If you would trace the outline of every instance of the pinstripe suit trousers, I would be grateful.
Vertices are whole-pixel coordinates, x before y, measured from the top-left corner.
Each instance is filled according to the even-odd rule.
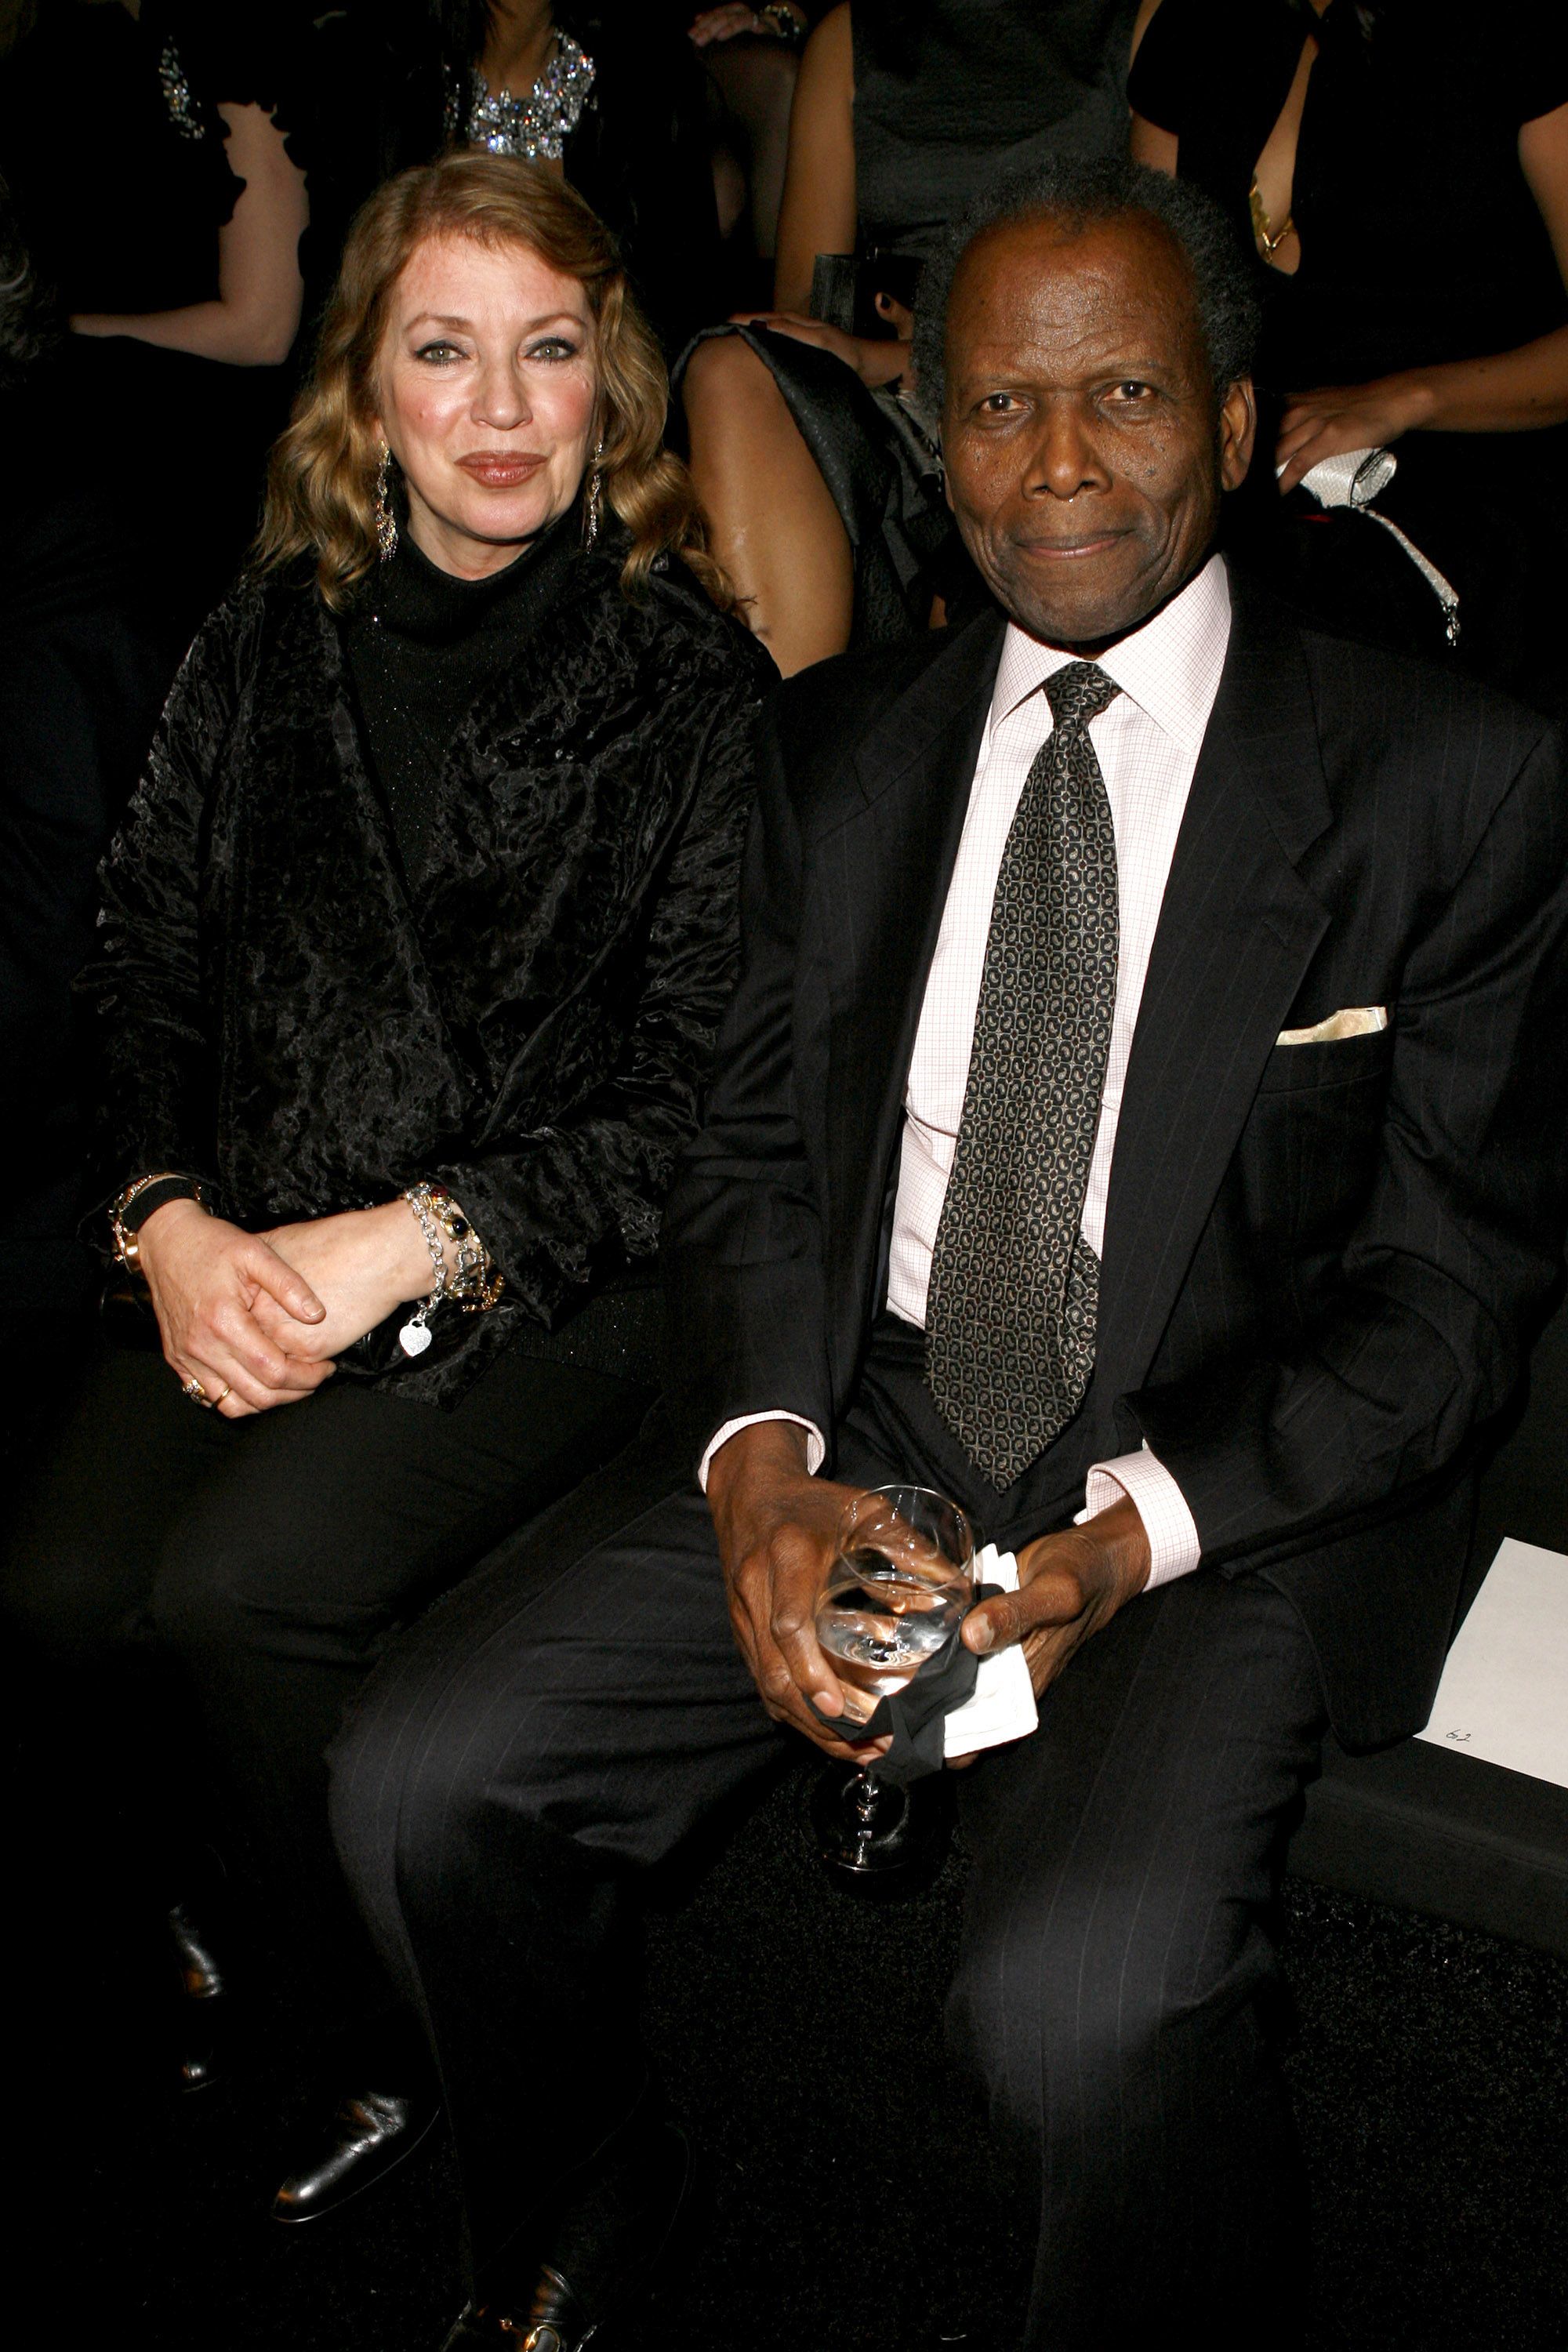
[[[1040,2216],[1027,2343],[1031,2352],[1121,2343],[1126,2330],[1186,2318],[1274,2346],[1292,2341],[1302,2212],[1268,2017],[1279,1982],[1268,1924],[1284,1816],[1315,1763],[1324,1718],[1319,1673],[1294,1606],[1260,1579],[1198,1573],[1137,1600],[1078,1654],[1046,1700],[1036,1736],[983,1759],[960,1783],[964,1834],[973,1860],[948,2031]],[[707,1506],[656,1434],[514,1539],[430,1612],[377,1671],[333,1753],[334,1821],[342,1856],[387,1960],[428,2020],[447,2091],[479,2287],[506,2276],[509,2246],[619,2117],[642,2075],[626,1925],[635,1879],[776,1763],[785,1735],[764,1717],[731,1639]],[[949,1438],[934,1465],[913,1443],[918,1401],[893,1445],[887,1413],[856,1414],[840,1433],[838,1475],[865,1483],[954,1470]],[[520,2117],[549,2116],[535,2150]]]

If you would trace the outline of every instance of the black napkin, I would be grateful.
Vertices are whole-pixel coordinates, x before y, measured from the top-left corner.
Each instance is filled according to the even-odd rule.
[[[854,1744],[889,1736],[892,1743],[886,1754],[868,1760],[867,1768],[877,1779],[902,1786],[944,1769],[944,1717],[973,1696],[981,1660],[961,1642],[962,1620],[942,1648],[931,1655],[897,1693],[882,1698],[866,1724],[847,1726],[843,1717],[829,1717],[813,1706],[820,1722],[842,1739],[854,1733]],[[995,1583],[976,1585],[971,1608],[1002,1592],[1005,1588]]]

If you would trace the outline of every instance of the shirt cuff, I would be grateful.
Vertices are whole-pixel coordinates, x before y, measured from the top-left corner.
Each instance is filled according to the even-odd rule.
[[[1143,1523],[1151,1551],[1151,1566],[1145,1591],[1191,1572],[1200,1565],[1202,1545],[1194,1521],[1175,1478],[1145,1445],[1142,1450],[1093,1465],[1088,1474],[1085,1508],[1076,1517],[1076,1525],[1113,1504],[1121,1494],[1132,1500]]]
[[[768,1422],[783,1421],[804,1429],[807,1433],[807,1475],[816,1475],[826,1456],[826,1441],[817,1427],[803,1417],[785,1411],[776,1411],[738,1417],[723,1424],[710,1440],[701,1457],[697,1473],[698,1485],[706,1495],[710,1468],[714,1456],[722,1445],[742,1430]]]

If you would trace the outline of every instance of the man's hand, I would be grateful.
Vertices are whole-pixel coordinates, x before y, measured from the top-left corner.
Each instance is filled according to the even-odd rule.
[[[1042,1696],[1081,1644],[1146,1586],[1151,1562],[1149,1540],[1135,1504],[1125,1496],[1085,1523],[1047,1536],[1025,1547],[1018,1555],[1019,1591],[994,1598],[970,1612],[962,1637],[981,1656],[1018,1641],[1023,1643],[1037,1696]]]
[[[844,1693],[814,1635],[816,1606],[837,1549],[837,1533],[842,1516],[861,1490],[812,1477],[806,1471],[805,1433],[794,1423],[772,1420],[741,1430],[718,1451],[709,1467],[708,1498],[717,1531],[733,1632],[770,1717],[798,1730],[833,1758],[862,1764],[887,1748],[885,1739],[850,1747],[826,1729],[808,1700],[834,1717],[844,1713]]]

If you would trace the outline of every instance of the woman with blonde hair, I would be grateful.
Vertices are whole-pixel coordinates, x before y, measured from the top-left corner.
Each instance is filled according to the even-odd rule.
[[[666,373],[602,224],[556,175],[516,160],[470,152],[402,174],[374,195],[353,226],[311,382],[274,455],[258,560],[195,640],[105,866],[99,947],[81,985],[100,1034],[105,1076],[102,1234],[145,1344],[101,1345],[38,1470],[10,1548],[5,1605],[65,1679],[86,1817],[101,1820],[118,1789],[136,1822],[174,1830],[195,1770],[189,1733],[152,1696],[150,1675],[177,1658],[260,1855],[275,1941],[331,2055],[340,2103],[325,2143],[278,2190],[278,2219],[306,2220],[366,2186],[415,2144],[435,2106],[331,1856],[321,1757],[345,1704],[395,1628],[633,1433],[654,1388],[656,1232],[674,1151],[690,1131],[734,958],[736,872],[752,784],[752,719],[772,668],[729,612],[686,475],[662,449]],[[187,1980],[212,1980],[181,1908]]]

